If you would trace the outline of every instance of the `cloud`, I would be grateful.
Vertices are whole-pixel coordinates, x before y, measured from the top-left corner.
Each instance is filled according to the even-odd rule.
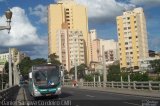
[[[91,20],[95,22],[95,21],[99,22],[100,21],[104,22],[105,21],[115,20],[116,16],[121,15],[124,9],[128,9],[127,10],[131,9],[135,7],[136,6],[132,4],[128,4],[123,2],[118,2],[115,0],[77,0],[77,2],[86,6],[87,6],[88,10],[88,15]]]
[[[115,0],[77,0],[75,1],[79,3],[80,4],[82,4],[86,6],[88,10],[88,15],[89,19],[93,22],[102,22],[106,21],[115,20],[116,16],[121,15],[124,9],[129,10],[135,7],[135,5],[130,3],[118,2]],[[39,17],[39,21],[37,22],[43,23],[47,23],[47,6],[45,6],[40,4],[33,8],[31,7],[29,8],[30,14],[31,15],[35,15],[33,16]]]
[[[42,45],[46,43],[46,41],[45,41],[38,36],[36,27],[33,26],[27,16],[24,10],[25,9],[23,9],[19,7],[13,7],[11,10],[13,13],[11,25],[11,30],[9,35],[6,30],[0,32],[0,46],[15,46],[32,45]],[[0,25],[6,25],[6,19],[4,15],[0,17]]]
[[[33,8],[31,7],[29,8],[30,14],[30,15],[34,15],[38,17],[39,17],[39,21],[37,22],[43,23],[47,23],[47,6],[41,5],[42,4],[38,5],[37,6]]]
[[[137,5],[143,5],[147,7],[159,6],[160,4],[160,0],[131,0],[130,3]]]
[[[131,0],[130,2],[134,4],[147,4],[160,3],[160,0]]]

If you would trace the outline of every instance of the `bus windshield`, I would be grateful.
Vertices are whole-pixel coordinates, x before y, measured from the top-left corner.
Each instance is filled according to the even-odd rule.
[[[57,84],[60,80],[60,75],[59,70],[58,70],[54,68],[55,69],[47,69],[43,70],[45,69],[35,71],[33,72],[34,82],[36,86],[52,86]]]

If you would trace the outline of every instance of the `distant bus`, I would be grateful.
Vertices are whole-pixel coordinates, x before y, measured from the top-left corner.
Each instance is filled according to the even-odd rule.
[[[36,98],[36,97],[47,96],[54,96],[58,97],[61,93],[61,81],[62,83],[61,79],[63,74],[60,67],[55,65],[49,64],[45,64],[47,65],[42,65],[32,66],[32,67],[29,74],[29,90],[31,95]]]

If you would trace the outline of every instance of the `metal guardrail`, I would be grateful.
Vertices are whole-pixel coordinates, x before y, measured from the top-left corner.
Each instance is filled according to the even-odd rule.
[[[14,86],[10,88],[5,89],[1,91],[0,92],[0,104],[1,106],[1,102],[4,101],[9,101],[14,99],[13,96],[16,95],[14,94],[18,92],[19,88],[19,86],[17,85],[15,86]]]
[[[106,87],[113,88],[122,88],[131,89],[146,90],[151,90],[149,91],[154,90],[159,90],[160,92],[160,82],[151,81],[145,82],[139,82],[135,81],[131,82],[117,82],[111,81],[113,82],[105,82],[107,83],[99,82],[78,82],[78,86],[89,87],[101,87],[108,88]],[[64,86],[73,86],[73,83],[71,82],[64,82]]]

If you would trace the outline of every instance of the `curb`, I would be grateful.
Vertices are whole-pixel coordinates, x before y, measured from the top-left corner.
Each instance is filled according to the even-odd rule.
[[[25,89],[23,88],[24,101],[24,105],[27,106],[28,106],[30,105],[26,102],[28,101],[27,98]]]

